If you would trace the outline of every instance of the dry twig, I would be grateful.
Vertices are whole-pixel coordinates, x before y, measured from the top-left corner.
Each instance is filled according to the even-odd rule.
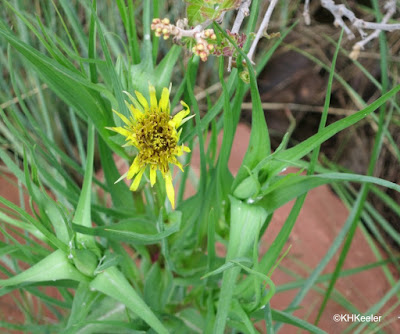
[[[273,11],[278,1],[279,0],[271,0],[268,8],[266,12],[263,20],[261,24],[253,42],[247,55],[251,62],[254,55],[255,50],[259,41],[261,38],[265,33],[268,27],[269,22]]]
[[[238,13],[234,22],[231,32],[234,33],[239,33],[240,28],[245,17],[249,16],[249,8],[251,4],[251,0],[242,0],[241,4],[238,10]],[[228,72],[231,72],[232,62],[232,57],[229,57],[228,70]]]
[[[309,11],[309,6],[310,0],[305,0],[303,15],[306,25],[310,25],[311,21]]]
[[[332,0],[320,0],[322,6],[332,13],[334,17],[334,25],[343,28],[349,39],[354,39],[355,37],[354,33],[344,21],[344,18],[348,19],[353,27],[357,30],[362,39],[353,46],[353,50],[349,56],[353,59],[357,59],[360,53],[360,50],[363,50],[365,45],[372,40],[378,37],[381,31],[389,31],[400,30],[400,23],[388,24],[389,20],[396,13],[396,0],[388,0],[384,6],[386,13],[381,22],[368,22],[361,19],[357,18],[355,14],[343,4],[337,4]],[[305,2],[303,14],[306,24],[310,25],[309,4],[310,0],[306,0]],[[373,32],[369,34],[364,31],[365,29],[374,30]]]
[[[357,59],[360,53],[360,50],[363,50],[365,45],[372,40],[378,37],[382,29],[377,29],[368,36],[362,40],[358,42],[353,46],[353,51],[349,54],[350,58],[355,59]],[[395,13],[396,11],[396,0],[389,2],[386,3],[385,7],[387,11],[381,22],[381,25],[386,24]]]

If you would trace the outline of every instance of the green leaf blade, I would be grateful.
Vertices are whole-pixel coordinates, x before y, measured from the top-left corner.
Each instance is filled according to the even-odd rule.
[[[164,326],[161,322],[151,310],[149,307],[141,298],[118,269],[114,267],[110,267],[100,274],[90,283],[90,287],[103,293],[121,302],[133,311],[136,315],[142,319],[159,334],[169,334],[168,330]]]

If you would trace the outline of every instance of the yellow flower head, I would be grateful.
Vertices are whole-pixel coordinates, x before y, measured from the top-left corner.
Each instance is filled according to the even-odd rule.
[[[150,98],[150,105],[144,96],[140,92],[135,91],[136,99],[129,93],[125,92],[132,103],[125,102],[130,111],[131,115],[129,119],[115,110],[113,110],[121,119],[125,123],[124,127],[113,127],[107,128],[126,137],[127,142],[125,146],[135,146],[138,150],[138,154],[129,169],[126,175],[128,179],[134,178],[129,190],[135,191],[139,186],[142,176],[149,164],[150,168],[150,179],[151,187],[156,183],[156,170],[160,170],[165,181],[167,195],[174,209],[174,191],[169,163],[176,164],[182,171],[182,166],[176,157],[181,155],[185,152],[190,152],[189,148],[183,145],[178,145],[181,132],[176,130],[190,117],[185,118],[190,112],[188,105],[182,101],[181,102],[185,109],[176,114],[173,118],[170,116],[169,89],[163,88],[162,95],[158,104],[155,88],[151,85],[149,86]]]

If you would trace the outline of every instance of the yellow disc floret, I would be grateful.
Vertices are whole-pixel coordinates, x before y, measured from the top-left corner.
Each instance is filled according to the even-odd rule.
[[[169,165],[171,163],[177,165],[182,171],[182,166],[176,157],[181,155],[185,152],[190,152],[189,148],[183,145],[178,145],[180,134],[177,130],[189,117],[185,118],[190,112],[189,106],[181,100],[181,104],[186,108],[176,114],[173,118],[170,116],[169,91],[167,88],[163,88],[162,95],[158,104],[155,89],[152,85],[149,86],[150,98],[150,105],[144,96],[139,92],[135,92],[136,98],[125,91],[132,104],[125,102],[131,114],[129,119],[115,110],[113,110],[121,119],[125,123],[125,127],[112,127],[108,128],[126,137],[127,145],[137,147],[138,153],[126,175],[128,179],[134,178],[130,188],[133,191],[137,190],[143,174],[148,166],[150,167],[150,182],[152,187],[156,181],[156,170],[159,169],[165,181],[167,195],[174,209],[174,190],[172,182],[172,177]]]

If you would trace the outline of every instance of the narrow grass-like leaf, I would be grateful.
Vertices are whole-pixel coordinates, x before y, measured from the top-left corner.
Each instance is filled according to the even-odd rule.
[[[360,108],[364,108],[368,105],[362,98],[350,85],[350,84],[337,73],[334,74],[336,80],[344,87],[355,104]],[[322,62],[320,60],[301,49],[297,48],[293,46],[289,46],[289,48],[294,50],[299,53],[303,55],[320,66],[324,69],[328,70],[329,68]],[[396,157],[400,160],[400,151],[391,134],[386,128],[383,128],[384,133],[391,145],[392,150],[396,152]],[[375,113],[371,113],[370,116],[375,122],[378,122],[378,117]],[[390,101],[392,105],[396,106],[396,109],[399,110],[398,106],[392,99]]]
[[[272,318],[272,319],[279,322],[286,323],[305,330],[310,333],[323,334],[328,333],[311,324],[303,320],[293,316],[285,312],[273,309],[271,310]]]
[[[133,2],[128,2],[128,11],[123,0],[118,0],[116,1],[121,17],[122,21],[124,25],[127,35],[130,52],[132,59],[133,64],[137,64],[140,63],[139,42],[137,37],[136,28],[135,17],[134,6]]]
[[[48,241],[56,247],[65,251],[67,251],[67,246],[55,237],[55,235],[46,228],[39,222],[28,214],[25,210],[19,207],[10,201],[2,197],[0,197],[0,203],[4,205],[10,209],[18,213],[19,216],[27,222],[31,224],[37,228],[47,239]]]
[[[90,122],[88,130],[88,140],[86,162],[86,167],[82,189],[76,209],[74,217],[72,223],[83,226],[88,227],[92,227],[91,212],[91,191],[93,172],[94,149],[95,135],[94,126]],[[95,241],[93,237],[86,235],[77,234],[77,241],[83,248],[87,248],[96,249]]]
[[[382,267],[388,265],[393,261],[390,259],[385,260],[377,261],[369,264],[341,271],[340,277],[346,277],[370,270],[378,267]],[[298,278],[297,280],[289,283],[282,284],[276,287],[276,292],[278,293],[294,289],[297,289],[303,286],[306,280],[307,279]],[[332,278],[332,273],[324,274],[319,276],[315,283],[323,283],[328,281]],[[400,258],[396,258],[397,262]]]
[[[286,182],[280,182],[276,188],[273,184],[271,188],[266,190],[266,193],[262,200],[257,203],[260,205],[270,213],[291,200],[307,192],[312,189],[324,184],[328,184],[338,182],[355,182],[377,184],[400,192],[400,186],[389,181],[369,176],[341,173],[326,173],[328,174],[310,175],[306,176],[300,175],[296,175],[288,177]]]
[[[207,255],[208,271],[211,271],[214,267],[216,259],[215,240],[215,223],[216,219],[215,214],[215,210],[212,208],[209,213],[208,217],[207,230]]]
[[[338,121],[328,126],[316,134],[302,142],[294,147],[279,152],[263,160],[256,168],[256,171],[268,163],[267,169],[272,176],[289,165],[287,162],[281,162],[284,161],[295,161],[302,158],[316,147],[337,133],[353,125],[361,120],[374,111],[386,102],[393,96],[400,91],[400,85],[397,85],[391,90],[379,98],[364,109],[356,113]],[[283,161],[270,161],[273,158]]]
[[[57,205],[43,189],[41,189],[32,183],[29,173],[28,160],[27,156],[24,150],[24,161],[25,177],[26,185],[30,194],[37,205],[39,209],[41,219],[50,223],[48,227],[53,226],[56,235],[58,239],[66,245],[70,239],[70,235],[65,217],[65,216],[61,210]],[[34,161],[31,161],[31,166],[33,170],[38,169]],[[31,154],[34,155],[34,150]]]
[[[97,7],[97,3],[96,0],[93,0],[92,5],[93,10],[90,17],[90,27],[89,31],[88,50],[89,58],[94,59],[96,58],[96,19],[95,15]],[[97,83],[98,78],[97,77],[97,69],[94,63],[90,63],[89,65],[90,79],[92,83]]]
[[[109,239],[142,244],[154,244],[175,233],[180,230],[180,223],[173,224],[172,226],[167,228],[163,232],[150,234],[139,233],[132,231],[135,227],[132,223],[128,224],[122,223],[120,225],[116,224],[109,226],[90,228],[83,226],[73,224],[73,229],[78,232],[86,235],[97,236],[101,236]]]
[[[226,270],[235,266],[236,266],[241,263],[246,263],[251,265],[253,263],[251,259],[247,258],[235,258],[237,259],[233,259],[228,262],[227,262],[218,268],[202,276],[201,279],[203,279],[207,278],[211,276],[217,275],[224,272]]]
[[[335,270],[325,295],[317,317],[315,322],[317,325],[323,312],[337,280],[351,246],[364,205],[366,201],[369,190],[369,184],[365,184],[361,189],[358,198],[361,200],[352,209],[352,214],[354,211],[354,215],[352,218],[351,225],[335,268]],[[367,175],[372,175],[380,153],[384,137],[385,119],[385,104],[380,105],[378,129],[375,139],[370,161],[367,170]],[[380,34],[381,59],[382,81],[382,92],[386,92],[388,85],[388,77],[386,55],[386,50],[387,46],[384,34]],[[376,0],[373,3],[378,19],[380,16],[379,7]]]
[[[129,189],[125,182],[120,182],[116,183],[114,182],[120,178],[120,174],[116,166],[113,158],[113,154],[102,138],[98,138],[98,146],[105,180],[112,198],[113,204],[115,208],[123,208],[133,210],[134,204],[132,193]]]
[[[37,334],[51,332],[55,332],[59,331],[60,327],[59,325],[48,325],[50,324],[44,325],[31,324],[25,325],[19,324],[15,324],[3,321],[0,321],[0,328],[5,329],[22,332],[28,332],[28,331],[33,334]]]
[[[119,112],[127,117],[131,116],[125,104],[125,100],[123,94],[123,89],[120,81],[116,73],[115,67],[114,67],[108,47],[100,24],[99,24],[97,16],[93,7],[92,15],[96,18],[98,33],[102,50],[105,56],[108,74],[111,78],[111,82],[117,102]]]
[[[214,24],[214,27],[218,30],[229,40],[239,53],[246,61],[250,78],[250,87],[252,103],[252,124],[249,145],[241,166],[237,174],[232,187],[234,190],[248,175],[248,170],[253,168],[258,164],[260,160],[264,158],[270,154],[270,142],[268,130],[263,110],[261,104],[261,100],[253,67],[250,61],[241,49],[237,47],[236,43],[232,39],[219,25]]]
[[[218,179],[221,185],[217,190],[222,189],[222,194],[218,197],[222,200],[224,200],[229,192],[232,184],[233,178],[228,168],[228,162],[233,143],[234,133],[236,126],[232,108],[231,107],[229,99],[229,93],[223,76],[224,74],[224,57],[220,57],[219,66],[219,77],[222,88],[222,93],[224,97],[224,101],[223,124],[224,122],[223,137],[219,157],[218,156],[217,175]],[[240,90],[236,90],[236,96],[239,100],[244,94],[244,87],[243,83],[239,85]],[[235,98],[235,102],[239,105],[242,103]]]
[[[0,221],[5,223],[19,228],[31,234],[37,238],[42,241],[46,240],[45,236],[35,227],[31,225],[20,220],[15,219],[10,217],[2,212],[0,212]]]
[[[109,91],[99,85],[94,84],[77,74],[59,64],[18,39],[9,32],[0,28],[0,35],[7,39],[10,44],[19,51],[22,56],[29,61],[41,79],[45,81],[53,91],[69,105],[73,107],[78,112],[80,117],[86,119],[88,115],[95,124],[98,131],[114,151],[124,156],[123,151],[120,146],[115,144],[109,140],[110,134],[105,128],[105,126],[112,124],[112,113],[105,110],[104,101],[95,98],[93,92],[101,92],[111,100],[115,100]]]
[[[191,101],[194,110],[196,122],[196,129],[199,142],[200,156],[200,180],[199,182],[200,186],[199,191],[200,196],[204,196],[205,186],[207,181],[205,149],[203,134],[201,127],[200,115],[200,111],[196,100],[193,91],[193,83],[191,82],[195,80],[195,74],[197,73],[199,58],[193,58],[189,64],[188,69],[188,79],[186,80],[187,86],[187,91]]]
[[[79,42],[81,48],[82,48],[86,51],[85,46],[86,48],[87,42],[87,37],[86,37],[82,26],[79,22],[78,12],[76,11],[72,8],[71,9],[72,5],[69,1],[63,0],[59,1],[70,23],[70,27],[74,30],[76,37]]]

